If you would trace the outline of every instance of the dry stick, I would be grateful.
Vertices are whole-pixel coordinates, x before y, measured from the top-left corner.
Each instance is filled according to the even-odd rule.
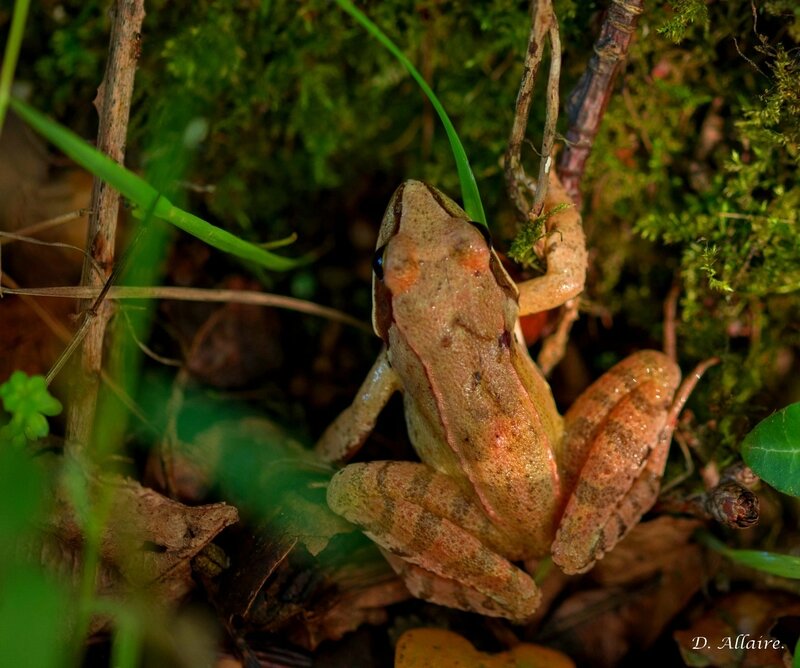
[[[549,176],[552,165],[552,153],[555,141],[559,107],[559,90],[561,67],[561,44],[557,20],[550,5],[549,24],[548,32],[551,50],[551,62],[548,77],[546,97],[546,114],[536,192],[529,216],[532,221],[542,214],[546,195],[549,184]]]
[[[680,286],[676,281],[671,288],[665,301],[663,307],[664,330],[663,337],[663,350],[671,360],[677,363],[677,342],[676,331],[677,309],[678,300],[680,295]]]
[[[553,147],[558,109],[558,82],[560,75],[560,41],[557,22],[550,0],[531,0],[531,27],[526,55],[516,103],[516,107],[504,163],[504,168],[507,190],[521,217],[527,219],[530,215],[537,216],[541,214],[527,202],[528,182],[521,160],[521,150],[525,137],[536,77],[542,60],[545,35],[549,34],[551,43],[551,64],[548,82],[546,119],[539,173],[540,177],[534,202],[543,203],[548,181],[543,175],[549,173],[551,152]]]
[[[89,213],[89,209],[81,209],[53,218],[42,221],[16,230],[15,235],[23,237],[32,237],[42,232],[47,231],[83,217]],[[14,242],[13,238],[6,239],[0,238],[0,246],[4,246]]]
[[[571,198],[580,208],[581,200],[580,185],[586,163],[612,93],[613,84],[622,66],[634,33],[639,16],[643,11],[643,0],[612,0],[594,47],[595,52],[581,78],[571,94],[567,104],[567,112],[569,123],[566,148],[560,157],[558,171],[562,182]]]
[[[143,0],[117,0],[114,5],[108,60],[105,73],[94,102],[99,114],[98,149],[119,163],[123,163],[134,78],[140,47],[140,32],[145,13]],[[88,315],[91,320],[83,344],[80,363],[67,414],[67,444],[76,456],[90,440],[93,428],[102,364],[103,341],[107,324],[112,314],[111,304],[104,301],[96,311]],[[87,243],[87,247],[95,260],[103,268],[104,276],[98,277],[88,261],[84,263],[82,285],[100,286],[112,272],[120,195],[107,184],[95,178],[92,197]]]
[[[0,246],[3,241],[10,242],[19,242],[37,245],[76,251],[82,255],[86,261],[90,263],[94,271],[99,273],[100,268],[91,256],[82,248],[66,243],[54,241],[46,241],[37,239],[29,236],[18,234],[0,231]]]
[[[558,78],[553,76],[553,64],[560,70],[560,42],[556,20],[550,8],[553,26],[548,28],[542,14],[545,2],[541,8],[534,0],[532,4],[532,25],[524,70],[517,101],[517,107],[506,157],[505,172],[508,191],[518,210],[524,215],[535,217],[540,214],[549,179],[542,177],[549,172],[552,140],[546,144],[549,137],[554,139],[556,115],[558,104]],[[581,79],[569,99],[568,110],[570,129],[567,135],[567,146],[560,159],[558,173],[570,197],[579,209],[581,200],[580,184],[585,164],[609,99],[614,78],[629,46],[638,15],[642,13],[643,0],[613,0],[594,47],[595,53]],[[548,107],[538,185],[534,201],[529,211],[523,194],[526,187],[526,179],[520,160],[520,150],[524,137],[536,72],[542,57],[542,45],[545,32],[550,36],[553,62],[548,83]],[[573,300],[562,313],[563,322],[558,331],[559,341],[566,341],[577,310],[577,304]],[[547,365],[555,365],[563,355],[558,342],[545,343],[542,349],[548,352]]]
[[[60,321],[49,313],[33,296],[26,294],[24,289],[20,287],[12,277],[0,271],[0,288],[5,287],[9,294],[17,294],[55,335],[65,344],[69,345],[76,337]],[[159,433],[144,413],[127,393],[103,371],[101,376],[104,383],[108,385],[123,405],[147,427],[154,433]],[[47,382],[50,383],[52,379],[48,377]]]
[[[338,310],[311,302],[286,296],[245,290],[209,289],[166,286],[145,287],[129,286],[113,286],[105,293],[105,297],[110,300],[133,299],[166,299],[186,301],[237,303],[281,308],[325,318],[355,327],[371,334],[372,330],[369,325]],[[85,286],[83,287],[53,287],[6,289],[6,294],[81,299],[97,299],[103,288]]]
[[[71,332],[56,318],[49,313],[33,296],[27,295],[20,295],[21,299],[25,302],[53,333],[55,333],[65,344],[71,339]],[[11,276],[4,272],[0,271],[0,291],[4,289],[9,290],[19,289],[19,285]]]

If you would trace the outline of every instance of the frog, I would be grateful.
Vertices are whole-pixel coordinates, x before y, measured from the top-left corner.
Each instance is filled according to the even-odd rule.
[[[580,216],[554,174],[545,201],[547,273],[517,284],[509,277],[484,225],[472,221],[460,206],[433,186],[412,179],[402,184],[391,198],[379,230],[373,271],[373,329],[385,344],[350,406],[325,430],[315,449],[325,461],[346,463],[366,441],[387,401],[396,392],[402,393],[408,437],[420,461],[372,461],[347,464],[334,474],[326,490],[329,509],[359,527],[377,546],[414,596],[442,605],[519,622],[530,619],[541,602],[541,589],[520,564],[549,557],[566,574],[584,573],[617,544],[655,503],[668,453],[674,419],[673,402],[682,374],[673,359],[656,350],[639,350],[615,365],[585,390],[561,416],[548,383],[529,353],[518,326],[519,316],[549,310],[579,295],[585,284],[587,252]]]

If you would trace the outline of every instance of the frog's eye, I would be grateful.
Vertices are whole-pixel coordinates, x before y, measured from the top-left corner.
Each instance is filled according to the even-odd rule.
[[[484,239],[489,249],[492,249],[492,243],[491,234],[487,225],[474,221],[467,221],[480,232]]]
[[[384,278],[384,257],[387,244],[384,244],[377,248],[373,257],[372,266],[375,275],[381,282]]]

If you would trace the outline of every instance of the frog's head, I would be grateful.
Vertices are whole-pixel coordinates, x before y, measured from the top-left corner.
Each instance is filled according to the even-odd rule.
[[[469,290],[469,280],[490,277],[513,299],[517,299],[517,288],[505,271],[491,244],[488,227],[470,220],[462,208],[436,188],[419,181],[409,180],[400,185],[390,200],[379,231],[373,268],[373,325],[378,336],[387,341],[389,328],[395,317],[395,300],[402,296],[405,303],[412,302],[416,308],[444,308],[457,298],[457,290]]]

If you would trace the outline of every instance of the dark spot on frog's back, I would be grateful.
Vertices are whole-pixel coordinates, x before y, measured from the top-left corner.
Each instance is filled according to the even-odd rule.
[[[506,329],[498,338],[498,344],[500,348],[510,348],[511,344],[511,333]]]
[[[440,340],[440,346],[445,349],[451,347],[453,342],[453,337],[449,334],[445,334]]]
[[[480,383],[482,376],[480,371],[475,371],[472,376],[473,386],[477,387]]]

